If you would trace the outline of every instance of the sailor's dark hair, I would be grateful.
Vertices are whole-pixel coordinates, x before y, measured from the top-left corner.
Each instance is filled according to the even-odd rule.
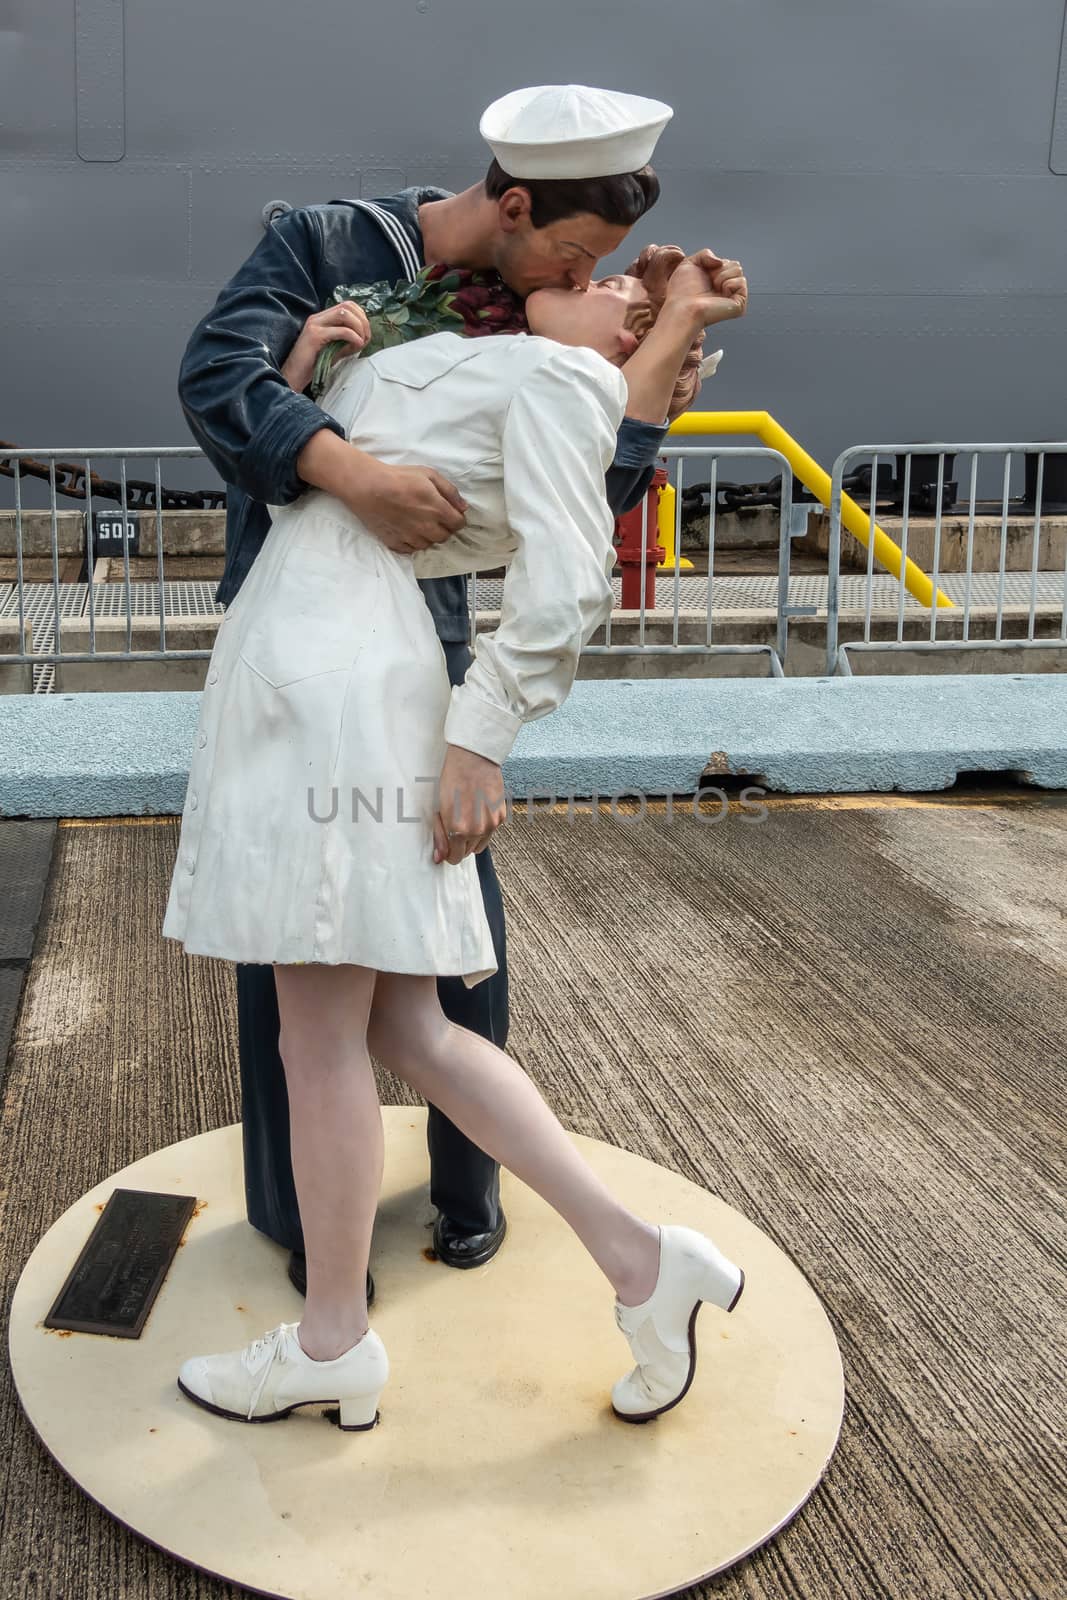
[[[538,229],[579,214],[592,214],[612,225],[630,227],[655,205],[660,195],[660,181],[650,164],[635,173],[587,179],[524,179],[511,177],[494,158],[483,184],[489,199],[498,200],[510,188],[521,187],[531,195],[531,224]]]

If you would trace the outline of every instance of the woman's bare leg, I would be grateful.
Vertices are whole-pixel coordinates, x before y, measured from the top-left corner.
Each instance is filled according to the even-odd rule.
[[[572,1227],[626,1305],[641,1304],[654,1290],[659,1268],[659,1230],[630,1211],[613,1196],[582,1157],[530,1078],[510,1056],[477,1034],[451,1023],[440,1009],[434,978],[383,972],[378,973],[366,1039],[373,1055],[442,1111],[467,1137],[541,1195]]]
[[[292,1162],[307,1259],[307,1296],[297,1338],[312,1359],[331,1360],[356,1344],[367,1331],[366,1276],[373,1228],[382,1180],[384,1145],[380,1106],[365,1034],[377,975],[372,969],[355,965],[274,965],[281,1026],[279,1046],[285,1069],[290,1111]]]

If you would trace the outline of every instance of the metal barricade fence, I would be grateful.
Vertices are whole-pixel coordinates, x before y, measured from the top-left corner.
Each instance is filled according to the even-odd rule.
[[[637,617],[637,639],[612,642],[612,631],[621,624],[612,616],[604,626],[605,642],[585,645],[582,656],[615,657],[678,657],[767,656],[768,676],[783,677],[790,615],[811,615],[815,607],[789,604],[789,563],[791,539],[796,531],[793,524],[793,474],[788,460],[779,452],[768,447],[722,447],[683,446],[663,448],[658,455],[674,467],[673,486],[675,490],[674,565],[669,571],[660,570],[656,582],[671,585],[669,642],[647,642],[648,614],[643,583]],[[775,603],[775,643],[728,643],[716,641],[714,607],[718,477],[721,459],[765,460],[780,469],[782,482]],[[698,643],[681,642],[681,573],[683,501],[686,463],[696,463],[710,472],[708,566],[706,588],[701,580],[686,580],[706,589],[703,604],[686,610],[702,610],[704,639]],[[642,507],[642,564],[657,541],[657,529],[650,526],[647,496]],[[477,576],[471,575],[472,643],[477,609]],[[656,626],[663,626],[663,608],[657,604]]]
[[[1048,649],[1067,645],[1067,549],[1061,561],[1050,538],[1044,553],[1048,566],[1041,568],[1046,457],[1064,457],[1067,442],[1042,441],[1021,443],[934,443],[851,447],[838,457],[833,467],[828,554],[826,673],[851,676],[850,651],[938,653]],[[868,458],[871,462],[865,573],[862,580],[863,638],[840,643],[843,480]],[[937,460],[936,483],[923,486],[934,491],[933,543],[928,564],[932,592],[930,605],[919,605],[907,591],[905,569],[915,566],[907,548],[913,525],[913,462]],[[979,462],[999,455],[1004,457],[999,499],[981,503],[1000,508],[988,520],[1000,519],[996,571],[975,570]],[[878,527],[879,467],[904,461],[903,479],[894,483],[894,508],[901,506],[899,553]],[[946,458],[970,457],[967,497],[959,511],[945,512]],[[963,567],[942,570],[946,516],[955,523],[954,541],[964,514],[967,520]],[[1028,565],[1008,567],[1009,524],[1032,517]],[[1035,484],[1013,503],[1011,493],[1012,459],[1036,458]],[[874,610],[885,610],[895,601],[896,621],[893,637],[872,638]],[[891,571],[875,572],[876,546],[882,550]],[[972,625],[986,632],[992,626],[992,637],[972,636]],[[991,579],[995,578],[995,609],[990,603]]]
[[[168,620],[191,615],[183,590],[206,587],[166,579],[164,569],[164,467],[167,462],[203,460],[203,452],[195,446],[167,448],[48,450],[3,450],[3,459],[13,465],[15,575],[13,594],[0,579],[0,621],[18,625],[17,648],[11,651],[0,636],[0,663],[38,668],[80,663],[208,660],[211,648],[177,649],[167,639]],[[786,457],[767,447],[668,447],[659,453],[672,465],[675,491],[675,562],[672,570],[659,572],[658,583],[671,586],[670,641],[647,642],[644,591],[633,640],[612,640],[612,618],[605,624],[603,644],[589,644],[583,654],[615,656],[766,656],[769,675],[783,676],[790,614],[810,614],[814,607],[789,606],[789,555],[793,526],[793,475]],[[774,614],[774,643],[721,643],[715,636],[715,564],[719,462],[723,459],[761,459],[780,471],[782,486]],[[701,642],[682,642],[681,568],[684,478],[688,464],[710,472],[708,571],[702,606],[685,606],[687,631],[695,631],[694,611],[702,611]],[[122,583],[92,583],[97,551],[93,541],[93,465],[118,462],[116,517],[122,530]],[[66,524],[72,514],[59,509],[57,475],[59,465],[67,478],[72,463],[84,479],[85,513],[75,512],[82,530],[78,554],[84,554],[85,583],[60,582],[60,516]],[[51,582],[28,584],[25,578],[24,523],[29,517],[44,518],[50,527]],[[126,528],[132,517],[149,518],[155,529],[156,577],[150,581],[131,579]],[[43,512],[24,505],[27,476],[21,464],[32,461],[47,466],[48,506]],[[125,621],[125,647],[103,651],[97,649],[97,620],[104,613],[110,621]],[[88,649],[63,649],[63,627],[77,622],[82,633],[88,625]],[[158,627],[158,648],[133,648],[134,623]],[[201,592],[195,595],[191,613],[208,619],[223,609]],[[656,544],[657,530],[650,522],[646,497],[642,525],[642,554]],[[476,635],[479,579],[472,574],[469,586],[472,643]],[[127,492],[141,466],[127,472],[127,463],[151,463],[152,480],[136,482],[136,496]],[[26,621],[44,621],[44,641],[35,634],[32,649],[26,649]],[[664,608],[656,608],[657,632],[665,628]],[[13,513],[0,511],[0,528]],[[62,541],[72,554],[66,525]],[[0,538],[0,554],[8,551],[8,541]]]
[[[17,621],[19,650],[0,654],[0,661],[38,666],[107,660],[186,660],[210,658],[211,649],[177,650],[166,645],[168,586],[172,595],[179,586],[164,580],[164,558],[162,462],[203,459],[203,452],[196,446],[165,448],[46,450],[23,449],[2,451],[4,461],[13,462],[14,505],[15,593],[0,604],[0,619]],[[92,582],[94,564],[92,462],[118,461],[119,473],[118,498],[124,575],[123,580],[126,650],[101,653],[96,648],[97,590],[104,586]],[[35,590],[29,605],[26,598],[24,521],[28,515],[40,515],[24,507],[24,484],[28,481],[21,464],[30,461],[48,463],[49,506],[44,514],[50,517],[51,606],[47,606],[47,584],[30,586]],[[84,585],[61,584],[59,576],[60,545],[57,470],[59,463],[83,464],[85,508],[82,532],[87,581]],[[158,575],[154,583],[131,583],[128,543],[125,532],[132,516],[144,516],[144,509],[132,510],[127,487],[127,461],[154,462],[154,482],[137,496],[154,513]],[[51,651],[25,651],[25,627],[30,612],[44,613],[54,642]],[[159,618],[159,650],[135,650],[131,647],[134,616]],[[89,651],[70,652],[62,650],[62,624],[64,620],[88,620]],[[62,589],[74,590],[73,595],[63,596]]]

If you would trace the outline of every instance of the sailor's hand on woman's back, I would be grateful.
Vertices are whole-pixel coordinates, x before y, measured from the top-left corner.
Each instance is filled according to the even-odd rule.
[[[398,553],[409,554],[436,544],[465,526],[467,504],[454,485],[436,469],[422,466],[397,466],[384,463],[344,440],[325,427],[312,435],[297,457],[297,471],[302,480],[340,499],[381,542]]]
[[[479,853],[484,850],[496,829],[506,818],[507,810],[502,769],[496,762],[464,747],[448,744],[436,796],[438,808],[433,821],[434,857],[435,863],[459,864],[468,853]]]

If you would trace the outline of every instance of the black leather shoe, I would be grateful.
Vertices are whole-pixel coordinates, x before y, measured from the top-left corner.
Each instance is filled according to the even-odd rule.
[[[501,1209],[499,1222],[495,1230],[471,1234],[462,1231],[446,1216],[440,1213],[433,1224],[433,1249],[438,1258],[447,1265],[459,1268],[472,1268],[483,1264],[493,1257],[500,1248],[507,1230],[506,1217]]]
[[[294,1250],[290,1254],[288,1269],[288,1278],[298,1291],[306,1296],[307,1289],[306,1254]],[[368,1268],[366,1284],[368,1308],[372,1303],[375,1295],[375,1288],[372,1276]]]

